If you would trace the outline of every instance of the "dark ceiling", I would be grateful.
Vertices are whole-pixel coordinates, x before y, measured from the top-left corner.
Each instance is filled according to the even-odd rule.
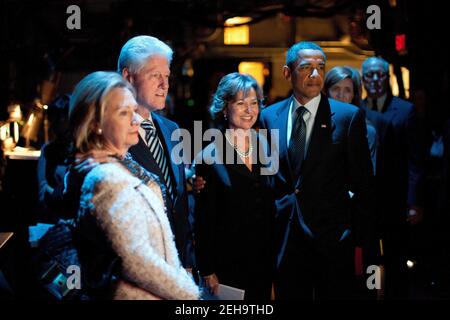
[[[175,50],[177,59],[183,60],[193,54],[206,37],[222,26],[227,18],[238,15],[252,16],[254,23],[280,13],[287,16],[308,17],[331,17],[337,14],[347,14],[351,16],[358,12],[364,16],[367,5],[378,4],[381,8],[383,29],[370,32],[370,46],[377,53],[399,64],[413,66],[412,85],[425,86],[429,84],[428,78],[442,75],[422,62],[427,60],[430,50],[435,50],[433,61],[440,61],[448,75],[448,63],[439,37],[445,33],[445,10],[439,10],[436,6],[403,0],[352,0],[290,0],[278,1],[256,0],[149,0],[135,1],[115,0],[71,1],[61,0],[44,1],[28,0],[0,0],[0,20],[1,30],[0,69],[2,77],[0,84],[0,105],[4,106],[12,100],[30,100],[36,92],[36,83],[56,69],[68,72],[83,70],[114,69],[118,52],[125,41],[136,34],[150,34],[169,42]],[[67,6],[77,4],[81,10],[81,30],[70,30],[66,28]],[[401,57],[395,53],[393,36],[397,33],[407,33],[409,54]],[[393,9],[388,3],[396,2],[397,6]],[[361,20],[361,26],[365,29],[365,21]]]
[[[362,3],[346,0],[292,0],[288,1],[242,0],[164,0],[123,1],[119,0],[67,1],[63,0],[41,1],[24,0],[20,1],[0,0],[1,47],[2,74],[9,74],[9,79],[3,82],[2,92],[13,99],[19,94],[23,99],[23,92],[33,92],[32,87],[36,85],[29,79],[19,80],[21,74],[26,74],[34,78],[46,77],[45,73],[56,69],[68,71],[72,70],[113,69],[115,65],[118,51],[126,40],[137,34],[150,34],[169,42],[176,51],[176,56],[181,59],[195,51],[199,43],[218,28],[222,28],[226,19],[238,15],[252,16],[254,23],[280,13],[293,16],[313,16],[328,17],[340,12],[349,12]],[[81,30],[69,30],[66,26],[66,21],[70,14],[66,13],[67,7],[74,4],[81,8]]]

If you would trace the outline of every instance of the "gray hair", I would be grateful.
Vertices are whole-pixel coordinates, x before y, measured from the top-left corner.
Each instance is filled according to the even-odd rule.
[[[361,93],[362,89],[361,84],[361,77],[358,70],[354,68],[347,66],[336,66],[329,70],[325,75],[323,92],[329,97],[329,91],[332,86],[341,81],[348,78],[348,79],[352,80],[353,86],[354,96],[351,103],[357,106],[361,106]]]
[[[110,72],[98,71],[90,74],[83,78],[76,86],[70,99],[69,112],[69,120],[71,131],[73,135],[73,141],[75,149],[80,152],[84,153],[94,149],[102,148],[104,141],[102,136],[97,134],[96,130],[102,123],[106,106],[105,101],[106,96],[115,88],[123,88],[127,89],[135,96],[134,88],[116,72]]]
[[[226,124],[223,114],[223,110],[225,109],[229,102],[233,102],[236,98],[239,92],[242,92],[245,98],[251,89],[254,89],[258,100],[258,104],[261,109],[263,102],[263,93],[261,88],[255,79],[251,76],[247,74],[243,74],[236,72],[225,75],[220,81],[218,87],[210,107],[210,113],[217,126],[225,128]]]
[[[124,68],[129,68],[130,73],[134,74],[138,73],[148,59],[153,56],[160,55],[166,58],[170,64],[172,60],[173,50],[166,44],[160,40],[154,37],[141,35],[143,36],[137,36],[127,41],[121,50],[118,61],[117,70],[121,75]]]
[[[299,51],[304,50],[310,49],[311,50],[317,50],[321,52],[324,58],[324,60],[326,60],[326,56],[323,50],[320,46],[313,42],[307,41],[302,41],[293,45],[288,51],[286,57],[286,66],[288,66],[291,70],[299,58]]]
[[[389,64],[387,61],[380,57],[369,57],[363,62],[362,67],[362,71],[363,75],[365,73],[364,71],[367,67],[368,64],[375,62],[381,62],[383,69],[384,72],[388,74],[389,74]]]

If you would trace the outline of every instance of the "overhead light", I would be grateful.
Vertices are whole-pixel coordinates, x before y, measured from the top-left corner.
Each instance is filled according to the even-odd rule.
[[[237,16],[237,17],[230,18],[225,21],[224,36],[224,45],[248,45],[250,41],[249,40],[249,32],[250,34],[249,26],[244,24],[251,21],[253,19],[250,17],[241,17]]]
[[[225,25],[224,32],[224,45],[249,45],[249,26],[244,24],[251,21],[253,19],[250,17],[241,17],[238,16],[227,19],[224,24]]]
[[[232,27],[236,25],[244,24],[249,22],[253,20],[252,19],[251,17],[245,17],[235,16],[237,17],[233,17],[226,20],[224,24],[227,27]]]
[[[267,69],[264,68],[264,64],[261,62],[252,62],[244,61],[240,63],[239,62],[238,69],[239,73],[249,74],[249,75],[253,76],[260,86],[262,87],[264,84],[265,77],[265,73]]]

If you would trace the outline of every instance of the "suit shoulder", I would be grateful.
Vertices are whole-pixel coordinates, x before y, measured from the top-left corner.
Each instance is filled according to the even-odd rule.
[[[170,129],[175,129],[179,128],[179,127],[176,122],[173,121],[159,114],[152,114],[152,115],[157,121]]]
[[[414,109],[414,104],[408,101],[394,96],[391,103],[392,104],[398,107],[398,108],[410,111]]]
[[[262,116],[276,112],[285,106],[288,102],[289,98],[278,102],[265,107],[262,109],[261,114]]]
[[[329,98],[330,108],[331,112],[334,113],[344,116],[352,116],[360,111],[360,110],[361,109],[354,105]]]

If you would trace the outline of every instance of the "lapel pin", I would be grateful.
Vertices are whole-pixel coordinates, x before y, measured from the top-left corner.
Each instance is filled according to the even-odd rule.
[[[325,124],[321,124],[321,128],[327,128],[327,125]]]

